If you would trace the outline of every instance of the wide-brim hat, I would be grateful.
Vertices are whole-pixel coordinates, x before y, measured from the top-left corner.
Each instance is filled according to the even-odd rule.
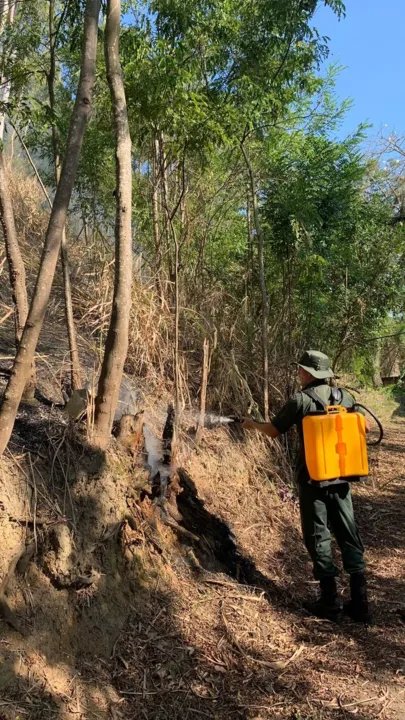
[[[297,365],[310,373],[314,377],[318,379],[323,379],[335,377],[334,373],[330,366],[330,361],[327,355],[319,351],[308,350],[303,353],[298,362]]]

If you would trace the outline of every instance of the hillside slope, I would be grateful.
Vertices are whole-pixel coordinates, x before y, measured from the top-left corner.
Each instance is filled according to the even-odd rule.
[[[100,458],[87,446],[77,429],[69,428],[61,411],[41,408],[22,411],[17,427],[19,445],[29,442],[30,453],[15,444],[1,462],[1,570],[3,579],[28,540],[33,556],[11,576],[5,596],[25,637],[1,620],[0,717],[6,719],[129,718],[257,718],[315,720],[355,717],[399,720],[405,716],[404,652],[405,628],[397,612],[404,601],[403,588],[405,507],[403,458],[405,421],[398,406],[386,407],[386,439],[383,446],[372,453],[372,473],[367,483],[355,489],[357,513],[366,547],[375,624],[369,631],[347,622],[340,627],[307,616],[300,602],[317,590],[300,536],[298,507],[293,495],[280,476],[281,449],[250,437],[231,436],[227,430],[205,431],[200,447],[193,448],[190,434],[184,433],[179,460],[182,489],[176,500],[186,529],[200,538],[198,543],[159,522],[148,499],[140,500],[148,477],[141,456],[133,463],[113,439],[108,455]],[[151,405],[146,415],[149,426],[161,433],[161,421]],[[380,396],[373,396],[370,401],[381,410]]]

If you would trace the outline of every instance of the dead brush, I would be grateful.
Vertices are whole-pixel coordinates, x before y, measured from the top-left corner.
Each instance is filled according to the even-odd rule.
[[[29,281],[33,280],[37,271],[43,243],[48,224],[49,216],[48,206],[44,202],[43,193],[36,179],[18,171],[13,171],[9,176],[10,188],[13,199],[13,207],[18,237],[26,268]]]
[[[244,327],[244,309],[237,300],[226,294],[213,290],[188,302],[186,293],[182,292],[180,324],[181,328],[180,368],[182,405],[191,405],[199,395],[201,383],[202,361],[202,350],[205,337],[217,334],[218,342],[212,360],[212,366],[208,387],[208,403],[213,409],[245,411],[255,405],[252,394],[260,393],[260,376],[246,355],[247,339]],[[173,345],[174,339],[174,313],[167,303],[160,302],[152,279],[134,282],[126,372],[139,378],[146,378],[150,387],[173,389],[174,373]],[[80,316],[79,329],[85,332],[101,363],[104,343],[109,323],[114,278],[112,250],[103,244],[94,242],[83,248],[80,263],[80,277],[86,278],[86,283],[75,283],[74,298],[76,313]],[[260,352],[259,347],[255,347],[251,353],[259,358]]]
[[[147,378],[157,383],[163,379],[166,375],[173,376],[172,343],[174,332],[174,317],[166,308],[162,309],[158,304],[156,295],[151,285],[141,285],[138,281],[133,287],[133,302],[130,323],[129,345],[127,360],[128,369],[136,375]]]
[[[188,285],[185,275],[181,290],[180,337],[180,396],[182,406],[192,406],[198,399],[201,388],[204,339],[216,336],[217,340],[211,363],[207,389],[207,406],[216,411],[228,413],[234,411],[244,414],[251,411],[260,420],[260,411],[257,401],[262,393],[260,337],[252,333],[244,302],[215,287],[197,291]],[[79,230],[78,218],[73,216],[68,236],[68,241],[72,280],[74,313],[80,337],[81,353],[85,365],[101,365],[110,319],[114,277],[113,242],[109,243],[96,228],[90,233]],[[147,381],[149,389],[174,391],[174,314],[170,292],[166,302],[162,303],[157,294],[153,277],[147,277],[144,272],[144,279],[134,279],[133,294],[126,373]],[[14,171],[10,175],[18,231],[27,268],[27,284],[32,287],[36,274],[50,212],[36,178]],[[47,316],[58,330],[64,326],[63,284],[60,269],[56,274]],[[272,380],[274,393],[277,398],[273,408],[284,399],[277,387],[285,385],[285,373],[274,370]],[[11,333],[13,319],[12,314],[4,320],[2,327]]]

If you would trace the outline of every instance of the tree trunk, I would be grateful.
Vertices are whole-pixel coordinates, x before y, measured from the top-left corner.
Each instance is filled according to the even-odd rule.
[[[242,141],[241,148],[245,160],[249,175],[252,200],[253,219],[258,241],[258,250],[259,272],[260,284],[262,300],[262,355],[263,377],[263,394],[264,420],[269,421],[269,378],[268,355],[268,327],[269,305],[265,275],[264,258],[264,240],[259,215],[256,184],[253,169]]]
[[[25,278],[25,269],[17,238],[12,207],[12,203],[8,187],[4,164],[3,152],[0,152],[0,221],[2,226],[9,269],[10,281],[15,309],[15,335],[17,343],[21,340],[22,333],[28,313],[28,303]]]
[[[197,426],[196,439],[196,444],[200,440],[205,423],[206,405],[207,389],[210,366],[210,343],[208,338],[204,338],[203,347],[202,381],[201,383],[200,402],[200,413]]]
[[[24,262],[21,254],[16,232],[12,207],[12,201],[9,192],[7,179],[4,164],[3,152],[0,150],[0,222],[2,227],[4,238],[9,271],[10,282],[14,306],[15,320],[15,339],[17,351],[20,343],[24,327],[28,313],[28,301],[26,287],[26,280]],[[35,389],[35,370],[33,369],[24,390],[24,398],[28,399],[33,397]]]
[[[165,243],[164,254],[166,258],[169,277],[169,281],[171,284],[174,280],[174,275],[172,262],[170,236],[170,224],[169,201],[169,189],[167,167],[167,159],[165,150],[163,133],[160,132],[159,140],[160,156],[160,170],[162,186],[162,203],[165,213],[164,233]]]
[[[152,165],[152,202],[153,224],[153,230],[155,250],[155,261],[156,283],[157,291],[163,303],[162,270],[162,253],[160,232],[159,219],[159,199],[160,177],[159,148],[159,142],[157,137],[154,137],[152,151],[153,156]]]
[[[86,0],[84,39],[82,58],[82,63],[77,95],[72,114],[64,162],[53,205],[41,259],[39,271],[29,312],[13,367],[0,410],[0,454],[4,451],[10,437],[25,383],[29,374],[39,335],[42,327],[52,285],[61,244],[63,227],[65,226],[68,208],[76,175],[85,128],[91,105],[91,100],[95,76],[98,23],[100,0]]]
[[[78,349],[76,331],[74,319],[70,276],[68,246],[66,236],[66,228],[64,227],[62,232],[61,251],[61,258],[64,290],[65,308],[65,314],[68,337],[70,360],[70,364],[71,382],[72,390],[79,389],[82,387],[82,374]],[[50,66],[47,77],[50,106],[53,115],[55,111],[55,88],[56,66],[56,39],[54,18],[55,16],[55,0],[50,0],[49,9]],[[60,179],[61,167],[59,151],[59,140],[57,128],[52,118],[52,142],[54,162],[56,187]]]
[[[105,36],[105,59],[113,109],[116,141],[116,211],[115,234],[115,276],[112,312],[106,343],[104,358],[99,382],[95,408],[94,443],[102,449],[107,446],[116,409],[123,370],[128,348],[128,338],[131,302],[132,298],[132,184],[131,143],[124,86],[119,54],[119,43],[121,8],[121,0],[108,0]]]
[[[3,143],[5,124],[5,114],[3,111],[0,116],[0,222],[2,227],[6,251],[15,317],[15,344],[17,350],[21,339],[22,333],[28,313],[28,302],[26,284],[25,268],[18,241],[11,198],[9,191],[7,174],[5,168],[3,148]],[[2,33],[7,22],[12,24],[14,20],[15,6],[14,1],[0,0],[0,33]],[[36,385],[35,368],[33,363],[30,375],[24,389],[24,399],[33,399]],[[10,84],[5,77],[1,77],[1,89],[0,98],[3,103],[7,103],[10,95]]]
[[[382,344],[381,340],[377,342],[377,346],[375,354],[374,363],[373,382],[373,386],[376,388],[382,387],[383,383],[381,373],[381,362],[382,348]]]
[[[246,278],[246,288],[247,300],[246,305],[247,327],[247,343],[250,362],[253,360],[253,329],[251,320],[253,308],[253,290],[254,268],[253,238],[252,231],[251,204],[249,187],[247,193],[246,206],[247,238],[247,255]]]
[[[67,323],[68,337],[71,365],[71,378],[72,390],[79,389],[82,387],[82,376],[77,344],[73,313],[73,307],[71,295],[71,290],[69,265],[64,227],[61,247],[63,278],[64,282],[65,300],[65,311]],[[39,183],[51,210],[52,210],[52,201],[41,178],[29,151],[20,133],[14,128],[16,134]],[[57,177],[57,184],[60,176],[59,159],[58,155],[55,164],[55,170]]]
[[[0,0],[0,35],[2,34],[7,23],[13,24],[15,13],[15,0]],[[1,102],[6,104],[8,102],[10,94],[10,83],[7,78],[0,76],[0,98]],[[0,112],[0,140],[2,144],[3,142],[5,125],[5,112]]]
[[[178,422],[180,415],[181,383],[179,344],[179,322],[180,318],[179,271],[179,245],[176,231],[172,220],[170,218],[170,224],[173,237],[175,252],[174,283],[175,315],[175,339],[174,362],[175,388],[175,405],[176,421]]]

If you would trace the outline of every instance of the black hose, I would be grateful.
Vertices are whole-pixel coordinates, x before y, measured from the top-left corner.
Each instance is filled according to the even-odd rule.
[[[374,413],[366,406],[361,403],[356,402],[354,407],[359,407],[367,411],[375,421],[378,427],[379,431],[379,438],[374,442],[369,441],[366,443],[370,446],[376,446],[380,444],[383,439],[384,433],[383,427],[380,421]]]

